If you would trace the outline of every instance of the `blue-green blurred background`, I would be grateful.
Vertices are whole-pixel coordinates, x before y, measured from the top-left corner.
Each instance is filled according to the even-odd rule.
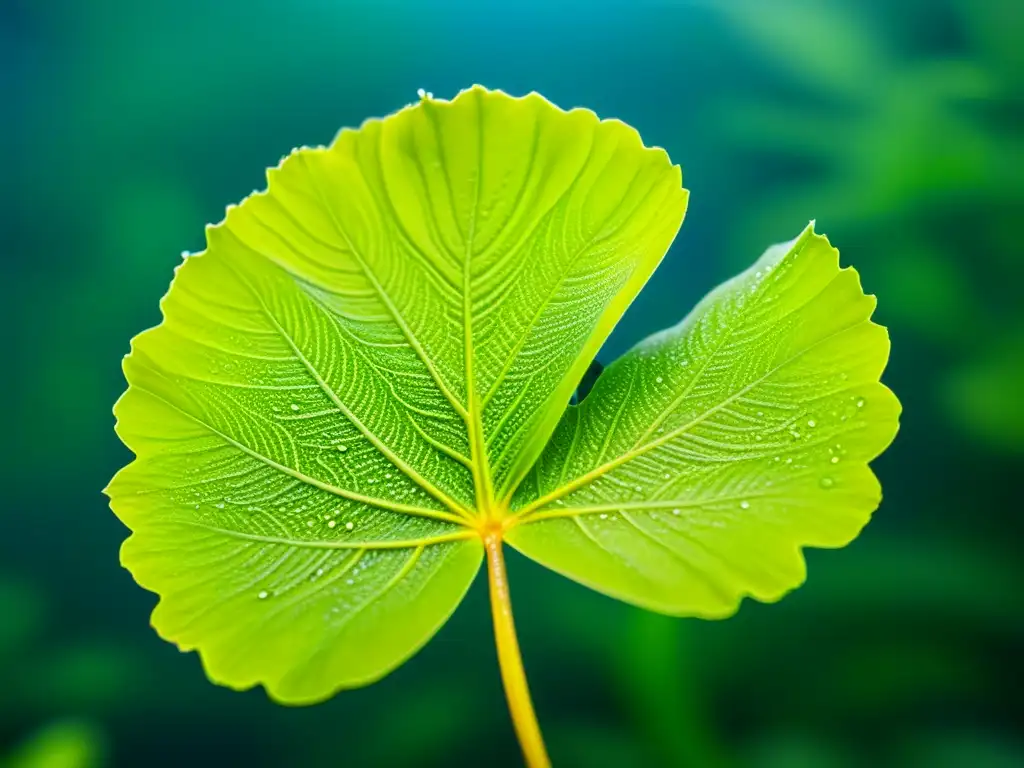
[[[124,386],[119,364],[132,334],[159,321],[158,304],[183,250],[201,250],[204,225],[263,182],[263,170],[295,145],[329,142],[337,130],[412,102],[419,86],[446,98],[474,82],[520,94],[536,89],[563,107],[582,105],[629,122],[682,165],[692,204],[681,234],[661,268],[600,355],[607,362],[644,335],[677,321],[704,292],[815,218],[880,302],[876,318],[891,329],[893,356],[886,378],[906,407],[902,432],[876,466],[887,498],[864,534],[844,551],[809,553],[809,583],[774,607],[748,603],[728,622],[674,621],[615,603],[513,556],[510,567],[521,638],[537,706],[556,766],[1024,767],[1021,715],[1024,431],[1024,7],[1019,0],[799,0],[423,2],[317,0],[1,0],[0,5],[0,228],[3,436],[0,536],[0,764],[6,768],[89,768],[95,766],[515,766],[520,761],[501,691],[482,581],[427,649],[381,683],[306,710],[277,707],[259,690],[239,694],[207,683],[195,654],[180,654],[147,627],[154,599],[117,565],[123,530],[99,491],[130,456],[113,435],[110,408]]]

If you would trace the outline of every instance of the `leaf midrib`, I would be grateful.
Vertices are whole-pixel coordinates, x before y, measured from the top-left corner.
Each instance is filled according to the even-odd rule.
[[[488,520],[494,513],[492,480],[481,416],[481,406],[478,400],[473,366],[475,354],[473,337],[472,278],[471,264],[483,167],[483,130],[479,100],[477,95],[477,170],[474,180],[473,200],[468,224],[463,256],[463,281],[462,292],[464,339],[464,365],[467,414],[466,419],[478,515]],[[447,163],[443,153],[443,145],[439,142],[438,146],[450,192],[451,187],[447,171]]]

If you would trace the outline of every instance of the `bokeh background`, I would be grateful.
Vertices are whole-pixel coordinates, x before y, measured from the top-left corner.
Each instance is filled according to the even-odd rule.
[[[815,218],[881,301],[875,318],[890,327],[894,354],[885,378],[905,404],[902,432],[876,466],[887,495],[873,522],[847,550],[809,553],[809,583],[775,606],[748,603],[729,621],[670,620],[605,599],[513,555],[509,566],[526,663],[550,750],[559,766],[669,766],[1006,768],[1024,766],[1020,694],[1024,621],[1024,493],[1024,9],[1019,0],[800,0],[421,2],[393,0],[3,0],[0,4],[0,229],[3,443],[0,525],[0,764],[5,768],[98,768],[102,766],[516,766],[520,760],[500,688],[483,579],[427,649],[379,684],[304,710],[277,707],[259,690],[239,694],[207,683],[195,654],[181,654],[147,627],[154,599],[117,565],[123,530],[99,491],[130,457],[112,432],[111,406],[124,387],[119,365],[132,334],[159,321],[158,304],[183,250],[201,250],[204,225],[263,182],[263,170],[295,145],[326,143],[337,130],[412,102],[419,86],[446,98],[474,82],[520,94],[536,89],[563,107],[583,105],[631,123],[680,163],[693,197],[685,225],[665,262],[600,355],[606,363],[648,333],[676,322],[706,291]]]

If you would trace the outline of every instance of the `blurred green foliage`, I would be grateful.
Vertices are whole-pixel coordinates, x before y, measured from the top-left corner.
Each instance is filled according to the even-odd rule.
[[[719,128],[733,146],[761,163],[780,157],[797,172],[782,175],[763,188],[761,202],[742,212],[746,226],[737,228],[741,246],[752,246],[749,234],[809,212],[864,246],[863,264],[876,281],[890,320],[957,355],[956,361],[938,374],[935,384],[951,425],[972,438],[1024,455],[1024,408],[1019,401],[1024,388],[1024,320],[1021,309],[1024,262],[1017,223],[1024,201],[1024,89],[1020,40],[1024,40],[1024,12],[1014,0],[957,0],[939,9],[939,22],[918,2],[921,14],[889,27],[854,3],[785,0],[769,5],[749,0],[724,4],[732,26],[766,65],[791,80],[785,93],[749,88],[747,98],[723,98],[715,111]],[[942,55],[921,55],[920,46],[935,41],[953,48]],[[992,301],[993,293],[1006,289],[1005,301]]]
[[[105,763],[103,737],[95,727],[85,722],[58,721],[47,725],[31,735],[26,742],[17,747],[14,754],[7,760],[0,763],[5,768],[98,768]]]
[[[124,533],[98,492],[127,457],[113,435],[110,407],[124,386],[118,365],[132,334],[160,320],[157,305],[182,251],[201,248],[203,225],[262,182],[262,170],[296,144],[327,142],[338,128],[413,101],[418,86],[448,96],[474,81],[519,93],[536,89],[563,106],[580,104],[627,121],[681,164],[693,201],[673,252],[599,357],[608,362],[645,334],[675,322],[709,288],[814,217],[879,299],[878,319],[890,327],[894,353],[887,379],[906,407],[902,433],[876,465],[887,499],[859,540],[841,552],[810,552],[808,584],[773,607],[747,603],[729,622],[672,621],[613,603],[515,557],[509,565],[528,672],[555,764],[571,766],[910,766],[988,768],[1024,764],[1017,685],[1023,625],[1020,480],[1024,455],[1024,261],[1019,232],[1024,203],[1024,18],[1018,0],[811,0],[676,2],[451,3],[194,0],[15,0],[0,5],[0,138],[6,151],[0,210],[6,412],[0,562],[0,765],[33,766],[517,765],[520,756],[504,710],[482,584],[433,643],[392,677],[309,710],[276,707],[260,691],[239,694],[207,684],[197,659],[158,640],[146,624],[153,602],[116,563]]]

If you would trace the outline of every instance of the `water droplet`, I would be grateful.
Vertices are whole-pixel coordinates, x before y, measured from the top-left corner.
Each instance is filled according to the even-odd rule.
[[[298,411],[300,407],[297,403],[292,403],[289,408],[293,411]]]
[[[346,530],[350,531],[354,529],[354,523],[350,521],[345,523],[345,526]]]
[[[820,486],[825,489],[833,488],[834,484],[834,480],[830,477],[823,477],[820,481]]]
[[[350,585],[354,584],[354,580],[350,578],[351,579],[347,579],[346,582],[349,586]]]
[[[324,569],[322,568],[318,568],[316,571],[316,575],[318,576],[322,576],[324,572]]]
[[[389,473],[385,473],[384,478],[387,479],[391,479],[392,475]]]
[[[417,94],[418,98],[422,100],[427,98],[427,96],[426,92],[424,88],[418,88],[417,90]]]
[[[225,508],[225,504],[223,502],[219,502],[214,505],[218,509],[223,509]]]
[[[661,384],[663,381],[663,377],[659,376],[657,376],[655,381],[657,382],[655,383]]]
[[[331,519],[328,523],[328,527],[333,529],[336,525],[336,521],[332,520]]]
[[[807,421],[807,426],[813,428],[817,425],[816,424],[815,420],[811,419]]]
[[[837,464],[840,460],[838,456],[833,456],[830,460],[832,464]]]
[[[856,402],[856,406],[861,409],[865,404],[865,399],[863,398],[858,398]]]
[[[344,452],[348,450],[347,446],[342,444],[337,446],[337,450],[340,452]]]
[[[664,479],[669,480],[673,477],[672,476],[671,473],[665,473],[664,475]]]
[[[606,520],[608,517],[609,516],[605,513],[601,513],[598,517],[602,520]]]
[[[681,514],[681,510],[678,508],[674,508],[673,510],[672,508],[672,513],[674,516],[678,516]]]
[[[263,590],[258,593],[258,599],[265,599],[269,596],[269,592],[265,590]]]
[[[759,417],[763,417],[764,416],[764,412],[762,411],[757,411],[757,414],[755,414]]]
[[[740,502],[740,508],[745,510],[750,508],[750,504],[748,501],[744,500]]]
[[[760,435],[755,435],[755,441],[759,442],[763,440],[763,437]]]
[[[312,528],[314,525],[314,521],[312,520],[308,520],[307,523],[307,527],[308,527]]]

